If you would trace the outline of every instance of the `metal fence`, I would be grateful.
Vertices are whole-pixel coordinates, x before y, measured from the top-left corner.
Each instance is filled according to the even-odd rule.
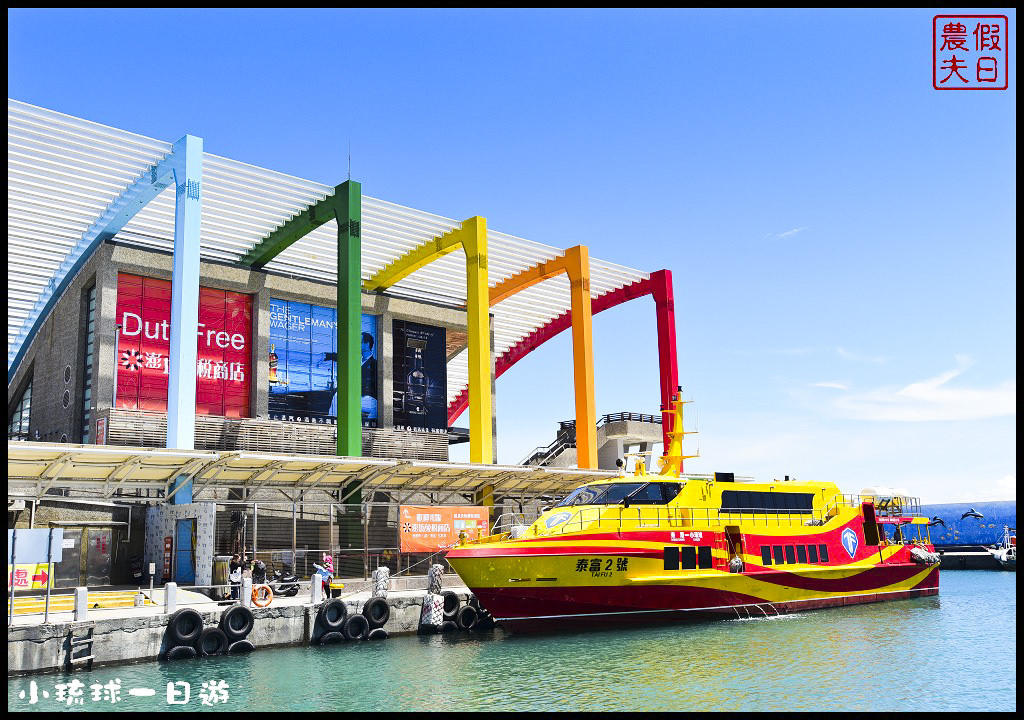
[[[350,504],[299,502],[222,502],[217,503],[214,547],[215,557],[223,562],[237,553],[250,561],[261,560],[266,564],[269,575],[276,571],[297,576],[306,581],[323,562],[324,554],[332,557],[335,577],[368,579],[375,567],[388,567],[393,576],[425,573],[432,563],[444,564],[446,572],[451,570],[444,558],[445,550],[432,553],[402,553],[400,539],[399,504],[380,502]]]

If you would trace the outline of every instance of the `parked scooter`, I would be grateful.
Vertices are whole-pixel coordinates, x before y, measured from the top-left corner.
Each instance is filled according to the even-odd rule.
[[[270,584],[275,596],[294,596],[298,594],[299,590],[298,577],[290,573],[282,573],[282,571],[274,571]]]

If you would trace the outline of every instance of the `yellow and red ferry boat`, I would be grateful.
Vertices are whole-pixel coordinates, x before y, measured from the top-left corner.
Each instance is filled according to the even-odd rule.
[[[672,411],[673,426],[660,474],[648,474],[641,461],[633,475],[587,483],[574,491],[528,526],[458,544],[446,559],[484,606],[505,628],[522,631],[571,627],[596,628],[607,624],[759,616],[809,609],[935,595],[939,586],[939,559],[931,545],[928,524],[917,499],[874,489],[861,495],[842,494],[834,483],[797,481],[737,482],[731,475],[689,476],[682,473],[683,403],[678,397]]]

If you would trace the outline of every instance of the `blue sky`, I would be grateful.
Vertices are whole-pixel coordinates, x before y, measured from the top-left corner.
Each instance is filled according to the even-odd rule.
[[[454,218],[483,214],[494,229],[558,246],[589,244],[592,256],[646,270],[670,268],[675,276],[681,382],[699,421],[701,457],[686,464],[692,471],[833,480],[851,493],[874,483],[902,487],[930,502],[1016,498],[1015,12],[1011,17],[1008,91],[943,92],[931,86],[931,11],[129,11],[9,10],[9,97],[168,141],[189,133],[201,136],[210,152],[333,185],[344,177],[350,141],[353,174],[369,195]],[[512,463],[553,438],[557,421],[574,417],[568,334],[536,351],[497,381],[499,461]],[[595,317],[597,412],[658,410],[654,303],[643,298]]]

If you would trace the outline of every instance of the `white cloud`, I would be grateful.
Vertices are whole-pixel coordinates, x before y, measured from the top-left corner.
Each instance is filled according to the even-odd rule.
[[[684,462],[688,472],[730,471],[763,481],[788,475],[804,480],[835,481],[843,492],[854,493],[871,484],[903,488],[926,503],[967,502],[1015,499],[1016,456],[1015,451],[1016,426],[1012,417],[936,424],[914,423],[882,423],[833,419],[784,413],[744,411],[726,414],[706,413],[702,416],[702,457]],[[695,450],[696,442],[691,435],[686,441],[686,451]]]
[[[850,386],[846,383],[838,382],[833,382],[825,381],[811,384],[811,387],[818,387],[842,390],[848,390]]]
[[[849,351],[841,347],[837,347],[836,352],[845,359],[856,362],[866,363],[880,365],[886,363],[886,358],[879,356],[871,356]]]
[[[997,480],[974,482],[951,496],[946,502],[962,502],[966,503],[994,501],[1016,500],[1016,474],[1007,474]]]
[[[859,394],[852,394],[834,401],[833,406],[843,417],[866,420],[908,422],[969,420],[1016,415],[1016,381],[1011,380],[990,388],[964,388],[950,387],[949,382],[961,374],[970,364],[969,357],[957,356],[960,367],[923,381],[912,383],[901,388],[882,388]]]
[[[793,236],[802,231],[807,229],[806,225],[780,233],[767,233],[765,237],[772,239],[782,239]]]

